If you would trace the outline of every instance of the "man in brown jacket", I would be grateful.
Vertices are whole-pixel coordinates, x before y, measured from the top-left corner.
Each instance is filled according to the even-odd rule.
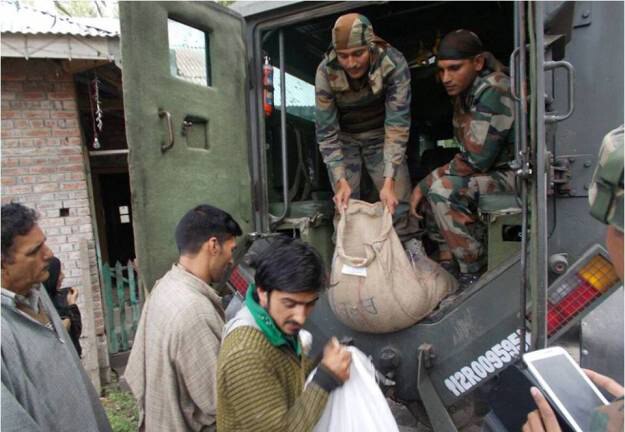
[[[216,399],[216,366],[224,322],[224,313],[219,295],[211,286],[222,278],[227,267],[231,262],[236,236],[241,235],[241,229],[235,220],[226,212],[208,205],[200,205],[188,212],[181,220],[176,229],[176,241],[180,254],[179,260],[156,284],[145,304],[126,370],[125,377],[138,403],[140,411],[140,428],[147,431],[215,431]]]

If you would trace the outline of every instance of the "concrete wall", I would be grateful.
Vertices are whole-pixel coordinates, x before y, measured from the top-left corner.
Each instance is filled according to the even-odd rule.
[[[92,299],[79,294],[78,303],[82,311],[87,300],[93,303],[94,321],[85,318],[83,311],[83,363],[90,355],[98,355],[84,336],[90,333],[88,327],[95,321],[95,332],[101,352],[99,357],[108,363],[105,343],[103,313],[95,250],[94,227],[92,223],[88,187],[82,141],[73,78],[63,70],[59,61],[36,59],[31,60],[2,58],[1,85],[1,123],[2,127],[1,162],[2,204],[14,201],[36,209],[40,215],[40,225],[47,236],[47,243],[61,261],[66,278],[63,285],[81,288],[83,277],[80,265],[80,239],[87,240],[89,263],[89,278],[83,279],[91,281]],[[61,216],[61,209],[67,209],[69,215]]]

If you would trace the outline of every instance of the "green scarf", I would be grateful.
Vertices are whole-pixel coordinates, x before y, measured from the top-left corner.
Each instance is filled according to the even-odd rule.
[[[248,286],[245,301],[245,303],[260,329],[272,345],[278,347],[284,345],[286,345],[292,349],[298,357],[301,356],[301,345],[298,337],[284,334],[275,323],[267,311],[256,302],[252,294],[257,290],[255,285],[252,281]]]

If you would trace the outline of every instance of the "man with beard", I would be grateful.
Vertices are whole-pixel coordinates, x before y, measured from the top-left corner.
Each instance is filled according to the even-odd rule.
[[[177,226],[175,236],[180,255],[178,262],[157,282],[145,303],[126,370],[125,377],[138,403],[140,414],[140,427],[147,431],[196,431],[215,430],[216,400],[216,368],[224,321],[224,314],[221,299],[211,285],[221,279],[231,261],[236,237],[242,233],[238,223],[227,213],[209,205],[199,205],[185,214]]]
[[[256,259],[255,282],[248,287],[244,308],[223,329],[225,336],[218,362],[218,401],[217,428],[219,432],[241,431],[268,432],[295,431],[302,432],[311,431],[320,418],[330,393],[349,378],[351,354],[333,338],[326,344],[321,361],[311,382],[304,388],[305,381],[313,366],[303,351],[299,333],[312,311],[321,291],[326,285],[326,273],[320,256],[312,247],[300,241],[286,238],[274,240]]]

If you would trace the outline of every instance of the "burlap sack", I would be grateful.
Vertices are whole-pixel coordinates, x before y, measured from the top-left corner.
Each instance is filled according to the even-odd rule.
[[[424,256],[411,264],[392,225],[392,217],[380,202],[373,204],[350,199],[348,208],[341,215],[337,226],[336,245],[331,273],[331,282],[329,292],[329,302],[334,313],[343,323],[355,330],[372,333],[387,333],[403,329],[414,324],[429,314],[447,294],[456,288],[456,280],[437,264]]]

